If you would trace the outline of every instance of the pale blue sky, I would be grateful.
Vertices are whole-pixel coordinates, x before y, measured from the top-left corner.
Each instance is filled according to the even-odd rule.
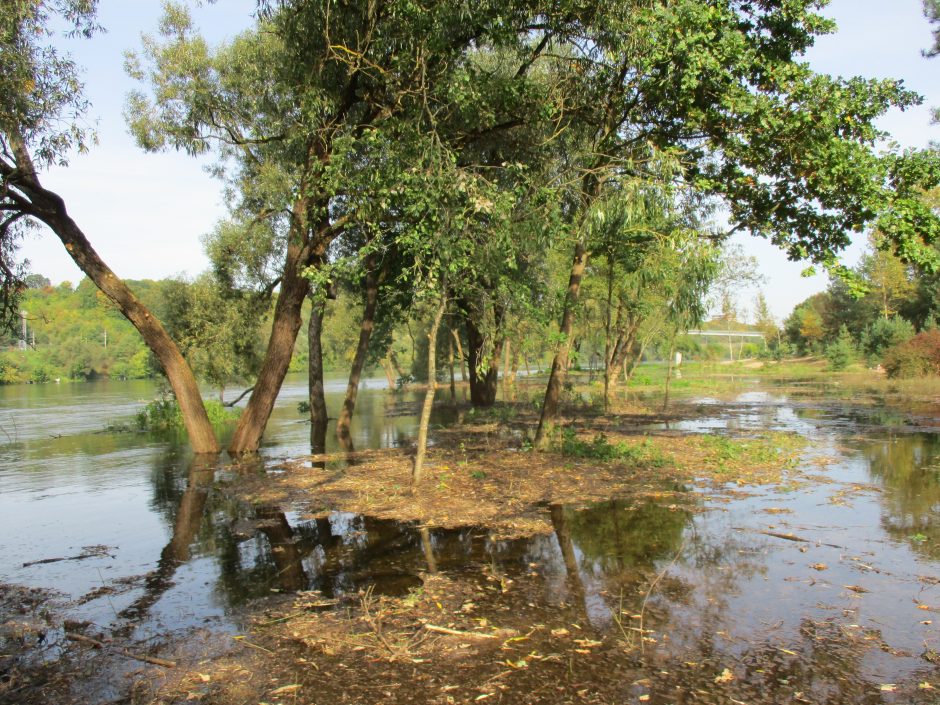
[[[101,0],[99,19],[108,32],[89,41],[67,42],[77,62],[85,68],[86,91],[93,104],[90,119],[97,120],[100,142],[89,154],[75,157],[67,169],[54,169],[44,176],[45,184],[63,196],[73,217],[115,272],[125,278],[158,278],[181,273],[196,275],[208,266],[199,240],[223,213],[219,184],[205,173],[198,161],[180,154],[143,154],[127,135],[122,115],[124,96],[134,85],[123,73],[123,51],[137,48],[141,32],[153,32],[160,13],[160,0]],[[832,74],[903,78],[907,86],[926,96],[923,107],[887,115],[880,124],[903,146],[924,147],[932,140],[940,141],[940,127],[931,124],[930,106],[940,106],[940,60],[927,60],[920,53],[931,41],[930,27],[922,15],[920,0],[835,0],[824,12],[838,21],[839,33],[819,39],[808,58],[816,70]],[[772,245],[743,234],[736,238],[759,259],[767,281],[763,288],[777,318],[784,318],[796,303],[826,286],[826,277],[800,278],[804,264],[791,263]],[[211,41],[220,41],[250,24],[254,0],[220,0],[193,10],[197,25]],[[82,276],[53,234],[43,233],[25,241],[21,252],[32,262],[32,269],[56,281],[78,281]],[[857,260],[862,245],[853,246],[846,254],[848,264]],[[743,293],[742,303],[749,308],[752,294]]]

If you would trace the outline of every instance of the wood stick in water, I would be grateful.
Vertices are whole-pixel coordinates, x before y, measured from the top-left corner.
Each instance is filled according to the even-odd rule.
[[[154,657],[138,654],[123,649],[115,651],[118,655],[159,666],[167,668],[173,668],[177,666],[176,662]],[[68,640],[82,643],[86,643],[98,649],[108,649],[109,645],[96,639],[75,633],[67,632],[65,635]]]
[[[432,624],[424,624],[424,627],[427,631],[454,636],[469,638],[495,639],[499,637],[494,635],[476,632],[461,631],[444,627],[437,626]]]

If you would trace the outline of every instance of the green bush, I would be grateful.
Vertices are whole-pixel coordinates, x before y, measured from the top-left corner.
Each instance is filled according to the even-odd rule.
[[[901,317],[887,318],[880,318],[869,325],[862,335],[861,346],[869,360],[873,363],[882,359],[888,350],[913,338],[915,334],[915,329],[911,323]]]
[[[154,432],[164,433],[169,432],[176,433],[184,431],[182,415],[175,397],[164,393],[161,397],[150,402],[136,415],[136,423],[139,429]],[[237,420],[240,414],[240,409],[228,408],[217,400],[205,400],[204,405],[211,424],[215,426],[220,426]]]
[[[940,330],[930,330],[921,333],[906,341],[889,349],[885,355],[883,364],[890,378],[907,378],[940,374]]]
[[[826,348],[826,355],[831,369],[836,371],[843,370],[855,359],[855,347],[854,342],[845,325],[840,328],[838,338]]]

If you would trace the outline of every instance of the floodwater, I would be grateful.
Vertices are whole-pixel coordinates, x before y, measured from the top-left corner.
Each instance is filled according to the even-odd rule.
[[[730,402],[701,398],[687,403],[693,420],[648,429],[650,433],[750,433],[767,430],[798,432],[812,441],[787,484],[771,487],[671,486],[668,502],[623,497],[592,506],[546,506],[554,533],[506,541],[492,538],[484,526],[440,531],[339,512],[315,521],[275,508],[237,503],[218,486],[237,480],[237,472],[195,465],[180,445],[137,433],[107,429],[126,424],[155,390],[149,382],[0,388],[0,582],[57,589],[73,617],[142,642],[198,633],[233,634],[241,630],[245,606],[276,593],[318,589],[326,598],[343,598],[370,587],[378,593],[404,595],[429,573],[512,581],[518,587],[492,599],[491,608],[529,614],[533,623],[564,616],[593,639],[642,634],[646,658],[661,661],[663,675],[622,687],[622,698],[657,703],[682,702],[672,690],[682,680],[691,694],[735,678],[738,702],[936,702],[921,684],[940,683],[940,436],[924,415],[914,424],[900,414],[812,395],[755,388]],[[415,399],[387,393],[379,380],[369,380],[360,394],[353,436],[357,449],[403,445],[416,433]],[[298,456],[309,451],[309,430],[295,406],[307,396],[303,381],[286,385],[267,435],[264,455],[269,459]],[[327,384],[329,410],[338,409],[344,384],[338,379]],[[38,560],[78,556],[86,558],[24,565]],[[677,664],[689,673],[667,677]]]

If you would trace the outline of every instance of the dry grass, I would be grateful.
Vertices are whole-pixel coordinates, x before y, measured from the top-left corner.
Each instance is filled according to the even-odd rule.
[[[626,459],[600,460],[590,457],[572,457],[558,452],[536,453],[520,449],[518,438],[498,431],[497,424],[470,424],[440,432],[438,445],[430,449],[425,481],[415,489],[410,484],[411,459],[401,448],[357,453],[350,465],[348,456],[321,456],[285,463],[275,473],[239,484],[237,491],[250,501],[302,507],[310,518],[338,510],[402,521],[414,521],[432,527],[486,526],[499,536],[517,536],[551,531],[543,508],[551,503],[583,504],[625,495],[662,498],[669,494],[671,485],[701,479],[744,484],[768,484],[794,472],[792,463],[806,445],[803,439],[792,434],[768,433],[737,439],[699,435],[638,435],[611,428],[602,441],[626,450]],[[597,435],[593,429],[573,435],[590,448]]]

